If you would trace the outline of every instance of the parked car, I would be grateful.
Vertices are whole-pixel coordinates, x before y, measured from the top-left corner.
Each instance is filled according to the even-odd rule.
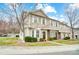
[[[0,34],[0,37],[7,37],[7,34]]]

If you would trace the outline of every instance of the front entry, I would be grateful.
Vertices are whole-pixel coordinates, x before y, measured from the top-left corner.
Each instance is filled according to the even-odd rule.
[[[75,38],[78,39],[78,37],[79,36],[75,35]]]
[[[61,33],[57,31],[56,34],[56,39],[61,39]]]
[[[43,39],[47,39],[44,37],[46,37],[46,33],[44,31],[43,34]]]
[[[62,33],[58,32],[58,39],[61,39],[61,34]]]

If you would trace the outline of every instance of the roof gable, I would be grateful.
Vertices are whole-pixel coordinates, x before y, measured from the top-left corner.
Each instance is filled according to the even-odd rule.
[[[47,15],[43,12],[44,11],[40,9],[40,10],[33,11],[30,13],[37,15],[45,17],[47,17]]]

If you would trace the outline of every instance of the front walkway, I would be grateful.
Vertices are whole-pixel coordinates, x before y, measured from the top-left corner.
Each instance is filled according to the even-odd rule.
[[[52,53],[56,52],[60,52],[67,51],[79,50],[79,45],[65,45],[63,46],[36,46],[32,47],[18,46],[0,46],[0,52],[1,56],[3,54],[16,54],[14,55],[19,54],[34,54],[41,53],[45,53],[54,52]]]
[[[50,41],[48,41],[48,42],[57,44],[63,46],[67,45],[69,44],[64,44],[56,42]]]

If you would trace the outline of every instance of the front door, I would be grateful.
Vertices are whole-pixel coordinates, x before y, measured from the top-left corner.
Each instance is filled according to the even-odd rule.
[[[60,32],[56,32],[56,39],[61,39],[61,33]]]
[[[62,33],[58,32],[58,39],[61,39],[61,34]]]
[[[76,40],[78,37],[76,34],[75,36]]]
[[[45,39],[46,35],[45,36],[45,32],[43,32],[43,39]]]

